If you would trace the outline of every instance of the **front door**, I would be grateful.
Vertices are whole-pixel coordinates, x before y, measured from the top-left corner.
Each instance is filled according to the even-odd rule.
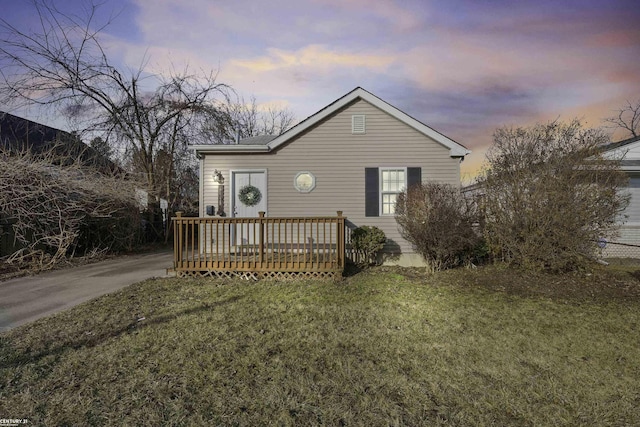
[[[252,170],[250,171],[232,171],[232,185],[233,197],[232,216],[244,218],[247,217],[258,217],[260,211],[267,212],[267,183],[265,170]],[[251,224],[244,224],[236,230],[236,240],[238,244],[250,244],[254,243],[254,231],[255,225]]]

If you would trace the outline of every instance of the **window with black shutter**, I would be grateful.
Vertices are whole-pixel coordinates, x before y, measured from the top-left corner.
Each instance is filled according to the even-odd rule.
[[[413,167],[406,168],[402,167],[386,167],[382,168],[365,168],[365,216],[370,217],[393,215],[395,212],[395,206],[398,195],[405,189],[421,182],[421,168]]]
[[[365,168],[365,217],[375,217],[379,216],[379,173],[378,168]]]

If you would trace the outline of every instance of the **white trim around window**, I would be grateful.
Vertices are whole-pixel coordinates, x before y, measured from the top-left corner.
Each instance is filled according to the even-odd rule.
[[[316,178],[311,172],[307,171],[298,172],[294,178],[294,187],[298,192],[305,193],[309,193],[315,188],[316,184]]]
[[[407,177],[408,173],[406,167],[379,167],[379,208],[380,216],[393,216],[395,213],[395,204],[398,196],[407,186]]]

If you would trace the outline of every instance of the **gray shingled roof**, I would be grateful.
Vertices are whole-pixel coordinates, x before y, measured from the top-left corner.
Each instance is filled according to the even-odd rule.
[[[0,149],[5,150],[19,152],[23,150],[28,150],[35,155],[41,155],[52,150],[58,156],[66,163],[73,163],[78,157],[85,166],[96,166],[105,173],[122,172],[120,168],[113,162],[100,154],[94,149],[83,142],[74,134],[44,125],[0,110]]]
[[[602,148],[603,151],[609,151],[631,144],[640,141],[640,136],[635,136],[637,137],[632,137],[627,139],[615,142],[608,143],[603,145]]]
[[[266,145],[274,139],[277,137],[274,135],[259,135],[261,136],[256,136],[243,139],[239,141],[239,144],[244,145]]]

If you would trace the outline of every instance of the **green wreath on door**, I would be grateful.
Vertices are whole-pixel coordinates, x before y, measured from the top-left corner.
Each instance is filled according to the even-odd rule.
[[[252,185],[246,185],[239,190],[238,196],[240,201],[246,206],[254,206],[258,204],[262,199],[262,195],[259,189]]]

